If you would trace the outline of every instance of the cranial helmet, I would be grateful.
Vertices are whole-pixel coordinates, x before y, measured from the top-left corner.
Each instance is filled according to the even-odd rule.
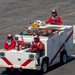
[[[13,35],[12,34],[8,34],[7,38],[13,38]]]
[[[39,37],[40,36],[36,35],[34,37],[35,40],[36,38],[39,39]]]
[[[56,14],[54,15],[57,16],[57,11],[56,10],[52,10],[52,14]]]
[[[52,13],[57,13],[57,11],[56,10],[52,10]]]

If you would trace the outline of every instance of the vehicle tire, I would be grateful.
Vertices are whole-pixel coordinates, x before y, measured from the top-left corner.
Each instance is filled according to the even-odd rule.
[[[9,69],[11,68],[6,68],[7,71],[11,70]]]
[[[9,72],[13,72],[15,70],[11,70],[11,68],[6,68],[6,71]]]
[[[7,73],[8,72],[11,72],[10,68],[6,68]]]
[[[48,61],[44,60],[42,63],[42,65],[41,70],[43,74],[47,72],[48,70]]]
[[[60,64],[65,64],[67,61],[67,56],[66,52],[62,52],[60,55]]]

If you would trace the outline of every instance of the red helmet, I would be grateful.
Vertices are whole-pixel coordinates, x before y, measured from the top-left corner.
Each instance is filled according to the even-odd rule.
[[[7,38],[13,38],[12,34],[8,34]]]
[[[36,35],[34,36],[34,40],[35,38],[39,39],[39,37],[40,36]]]
[[[52,10],[52,15],[54,12],[55,16],[57,16],[57,11],[56,10]]]
[[[52,10],[52,13],[57,13],[57,11],[56,10]]]

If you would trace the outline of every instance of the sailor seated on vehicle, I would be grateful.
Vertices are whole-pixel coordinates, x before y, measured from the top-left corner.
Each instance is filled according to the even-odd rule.
[[[45,22],[46,24],[50,24],[59,25],[63,25],[63,22],[61,18],[58,14],[56,10],[52,10],[52,14]]]
[[[37,60],[39,66],[40,63],[40,57],[43,50],[43,44],[40,40],[39,36],[37,35],[34,36],[34,42],[33,40],[31,44],[30,51],[31,51],[36,53],[38,57]]]
[[[18,50],[18,51],[26,48],[26,45],[24,41],[23,40],[19,40],[18,37],[15,37],[16,44],[15,49]]]
[[[4,44],[4,49],[7,50],[11,50],[15,48],[16,43],[14,39],[12,34],[8,34],[7,38]]]

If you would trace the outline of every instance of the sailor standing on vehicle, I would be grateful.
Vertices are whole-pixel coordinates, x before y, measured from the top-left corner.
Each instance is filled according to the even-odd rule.
[[[13,40],[13,35],[12,34],[8,34],[7,39],[4,44],[4,49],[10,50],[15,48],[16,43],[14,39]]]
[[[50,23],[51,24],[58,25],[62,25],[63,23],[60,16],[59,17],[56,10],[52,10],[52,14],[45,22],[46,24]]]
[[[39,36],[37,35],[34,36],[34,42],[33,40],[30,48],[31,52],[32,51],[36,53],[37,53],[38,58],[37,59],[38,64],[36,65],[40,65],[40,56],[43,49],[43,45],[41,41],[40,40]]]

